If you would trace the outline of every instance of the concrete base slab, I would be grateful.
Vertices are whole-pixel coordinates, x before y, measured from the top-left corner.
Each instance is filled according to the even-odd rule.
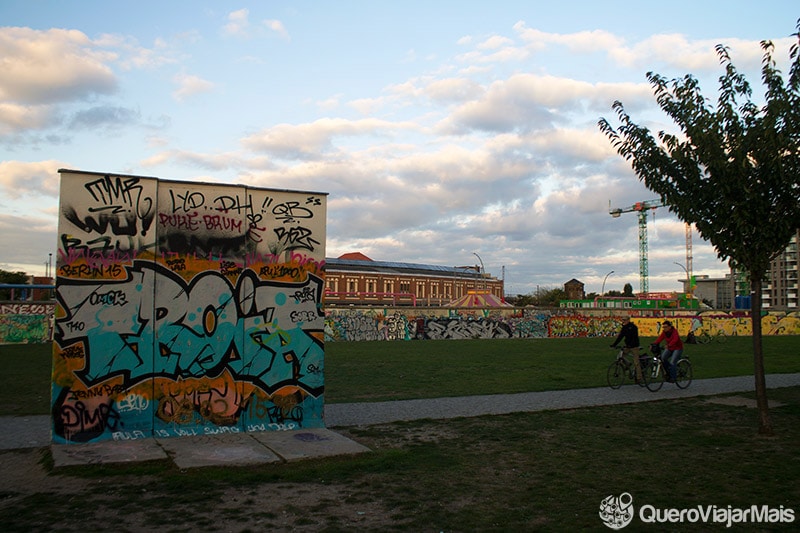
[[[158,443],[167,451],[177,466],[182,469],[212,466],[243,466],[247,465],[280,462],[281,458],[257,441],[248,433],[211,435],[157,439]]]
[[[305,459],[341,455],[352,455],[371,451],[370,449],[337,433],[324,428],[311,428],[302,430],[290,431],[260,432],[250,434],[253,438],[272,450],[287,462]]]
[[[108,441],[84,444],[50,445],[55,467],[83,465],[125,463],[170,459],[181,469],[215,466],[238,466],[295,461],[341,455],[352,455],[371,451],[366,447],[326,428],[312,428],[300,430],[280,432],[276,431],[164,438],[160,439],[142,439],[126,441]]]
[[[51,450],[55,467],[100,464],[127,463],[166,459],[168,454],[152,439],[139,439],[127,441],[107,441],[96,443],[60,445],[52,445]]]

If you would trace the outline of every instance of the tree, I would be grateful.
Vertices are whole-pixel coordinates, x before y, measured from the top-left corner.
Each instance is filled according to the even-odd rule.
[[[535,296],[532,294],[525,294],[527,295],[506,296],[506,302],[516,307],[525,307],[530,305],[534,305],[535,301]]]
[[[632,297],[634,296],[633,292],[633,288],[631,284],[630,283],[626,283],[623,288],[623,291],[622,296],[627,297]]]
[[[566,292],[560,288],[551,288],[547,289],[542,289],[538,295],[539,306],[548,307],[559,307],[560,301],[566,299]]]
[[[23,271],[12,272],[0,269],[0,284],[28,284],[28,275]],[[11,289],[0,289],[0,300],[9,300],[11,297]]]
[[[773,431],[768,409],[763,359],[761,317],[762,284],[767,274],[770,261],[785,249],[800,224],[800,30],[798,19],[796,41],[791,48],[789,78],[785,82],[773,59],[774,47],[771,41],[762,41],[761,76],[765,88],[764,103],[760,106],[753,102],[750,84],[733,65],[728,48],[718,44],[716,51],[725,72],[720,78],[720,94],[714,107],[702,96],[697,79],[690,75],[670,80],[651,72],[646,73],[659,106],[681,129],[681,136],[659,131],[657,142],[648,129],[633,123],[619,100],[612,105],[621,124],[615,129],[602,117],[598,126],[609,138],[620,155],[630,162],[638,178],[661,198],[682,221],[694,224],[701,236],[715,246],[718,257],[747,272],[751,288],[751,313],[753,336],[754,370],[760,433],[770,435]]]

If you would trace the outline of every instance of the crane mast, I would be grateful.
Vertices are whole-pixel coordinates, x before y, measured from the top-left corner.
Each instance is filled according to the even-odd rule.
[[[649,292],[648,242],[647,231],[647,214],[649,210],[654,210],[659,207],[663,207],[667,205],[661,200],[651,200],[647,201],[637,202],[632,206],[625,208],[611,208],[609,202],[609,213],[612,217],[617,218],[623,213],[634,212],[638,213],[639,245],[639,263],[640,285],[640,292],[643,296]]]

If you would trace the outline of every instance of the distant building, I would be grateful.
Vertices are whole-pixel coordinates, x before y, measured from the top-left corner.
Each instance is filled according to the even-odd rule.
[[[570,300],[581,300],[585,299],[585,290],[584,292],[585,284],[573,278],[564,284],[564,290],[566,295],[565,299]]]
[[[700,302],[705,302],[714,309],[727,310],[734,308],[734,285],[732,275],[729,274],[721,278],[712,278],[707,275],[698,275],[694,276],[695,282],[695,286],[692,293]],[[687,280],[683,279],[683,290],[685,293],[689,290]]]
[[[790,311],[798,309],[798,294],[799,290],[798,281],[798,264],[799,260],[798,245],[800,241],[800,229],[798,229],[785,250],[771,262],[767,278],[762,287],[762,305],[764,309],[785,310]]]
[[[32,277],[32,284],[38,286],[32,290],[31,300],[36,301],[43,301],[53,299],[54,280],[50,277],[46,276],[44,277]],[[42,288],[42,286],[46,286],[51,284],[52,288]]]
[[[800,292],[800,285],[798,279],[798,265],[800,261],[800,253],[797,248],[800,241],[800,228],[792,237],[789,243],[782,253],[770,262],[769,269],[762,284],[762,308],[766,310],[787,311],[797,311],[800,303],[798,296]],[[735,271],[730,275],[735,281],[731,290],[734,296],[737,308],[750,308],[750,287],[745,272]]]
[[[360,252],[344,254],[337,258],[326,258],[325,267],[326,279],[324,301],[327,306],[357,305],[426,306],[443,306],[470,293],[488,293],[500,299],[504,298],[504,282],[484,272],[477,266],[443,266],[395,262],[374,261]]]

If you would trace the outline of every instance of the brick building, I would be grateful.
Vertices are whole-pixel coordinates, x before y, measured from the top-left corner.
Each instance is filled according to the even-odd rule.
[[[466,295],[469,291],[490,293],[500,299],[504,298],[504,282],[484,272],[477,266],[456,267],[394,262],[375,261],[360,253],[349,253],[336,258],[326,258],[325,268],[326,286],[324,301],[326,306],[358,305],[427,306],[445,306],[450,302]]]
[[[579,300],[585,298],[584,284],[581,282],[573,278],[564,284],[564,290],[566,294],[566,300]]]

